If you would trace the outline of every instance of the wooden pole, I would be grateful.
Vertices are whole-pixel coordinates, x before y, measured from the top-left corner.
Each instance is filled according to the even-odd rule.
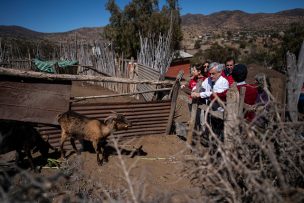
[[[124,78],[110,77],[97,76],[83,75],[79,75],[59,74],[51,74],[39,72],[13,69],[6,68],[0,67],[0,75],[13,76],[44,79],[49,80],[61,80],[82,81],[87,81],[108,82],[124,83],[133,84],[149,84],[156,85],[160,84],[167,85],[172,85],[172,81],[161,81],[141,80],[132,80]]]
[[[192,101],[191,117],[190,119],[189,130],[187,136],[187,142],[190,146],[192,143],[193,137],[193,133],[195,126],[196,121],[196,117],[198,105],[198,99],[200,98],[193,98]],[[199,81],[196,85],[195,93],[196,92],[198,93],[202,84],[202,81]]]
[[[302,86],[304,82],[304,43],[303,41],[301,48],[298,59],[298,63],[297,63],[295,55],[289,52],[287,54],[287,73],[288,77],[287,86],[287,106],[289,114],[291,121],[295,122],[298,121],[298,109],[297,107],[301,91]]]
[[[170,112],[167,125],[166,131],[166,135],[168,135],[170,133],[173,121],[175,111],[176,107],[177,100],[178,96],[178,94],[180,87],[180,82],[178,81],[176,81],[176,85],[174,85],[173,90],[171,101],[171,105]]]
[[[238,136],[240,132],[239,131],[239,126],[240,122],[239,118],[240,104],[240,99],[239,92],[236,86],[235,82],[229,90],[228,89],[226,100],[227,100],[226,105],[226,107],[224,113],[224,140],[225,148],[229,151],[230,151],[235,148],[234,147],[234,141],[233,136]]]
[[[32,65],[30,52],[28,52],[28,54],[29,60],[28,58],[29,62],[29,67],[31,71],[32,69]]]
[[[239,119],[243,119],[244,117],[244,111],[243,113],[244,106],[244,102],[246,89],[245,87],[241,87],[240,92],[240,99],[239,104],[238,115]]]
[[[89,99],[106,98],[112,97],[125,96],[134,95],[139,94],[152,92],[169,91],[172,89],[170,88],[164,88],[160,89],[150,90],[137,92],[125,93],[120,94],[106,95],[93,96],[81,97],[73,97],[70,99],[75,100],[82,100]]]
[[[176,106],[178,95],[180,88],[180,81],[183,76],[184,72],[182,71],[180,71],[176,79],[175,83],[172,88],[172,89],[169,95],[170,95],[171,101],[171,105],[170,112],[167,125],[166,132],[167,136],[170,133],[172,125],[175,112]],[[172,92],[172,96],[171,94]]]

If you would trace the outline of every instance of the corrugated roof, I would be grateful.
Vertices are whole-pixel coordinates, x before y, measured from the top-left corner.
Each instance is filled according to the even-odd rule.
[[[167,73],[165,75],[166,78],[176,78],[176,77],[181,70],[185,71],[184,72],[184,76],[182,77],[186,78],[190,76],[190,64],[188,63],[186,64],[182,64],[174,65],[169,67]]]
[[[177,56],[174,58],[190,58],[194,56],[190,54],[181,50],[178,50],[177,52]]]

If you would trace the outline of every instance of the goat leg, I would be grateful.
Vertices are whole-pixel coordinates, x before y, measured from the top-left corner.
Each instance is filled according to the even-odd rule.
[[[101,166],[103,163],[103,159],[104,158],[100,159],[99,155],[104,153],[102,152],[101,151],[101,147],[99,143],[100,142],[94,141],[92,143],[96,153],[97,159],[98,166],[99,164]]]
[[[63,149],[64,143],[66,141],[67,137],[62,135],[61,138],[61,143],[60,148],[61,154],[61,158],[65,159],[65,153]]]
[[[103,160],[105,163],[109,161],[108,160],[109,154],[107,153],[106,152],[105,148],[103,148],[102,153]]]
[[[70,142],[75,152],[76,153],[78,154],[76,155],[80,155],[80,152],[77,148],[75,144],[75,140],[72,136],[70,139]]]
[[[34,172],[38,172],[38,171],[35,166],[34,163],[31,153],[31,151],[30,150],[26,150],[26,152],[30,165],[32,170],[34,170]]]
[[[15,162],[18,167],[19,162],[22,160],[23,160],[24,156],[22,152],[20,152],[22,151],[18,149],[17,151],[16,149],[15,158]]]
[[[102,153],[102,158],[103,162],[108,162],[109,153],[108,155],[106,148],[107,142],[106,140],[101,140],[103,141],[99,141],[98,144],[99,149]]]

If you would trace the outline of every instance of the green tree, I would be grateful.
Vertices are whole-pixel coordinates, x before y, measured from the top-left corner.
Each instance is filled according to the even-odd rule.
[[[194,46],[195,49],[200,49],[201,45],[201,40],[196,40]]]
[[[118,7],[114,0],[107,0],[106,8],[111,14],[109,25],[106,26],[103,34],[105,38],[113,43],[115,51],[119,53],[124,53],[128,57],[132,56],[136,58],[140,45],[139,36],[153,38],[156,40],[160,34],[167,34],[170,28],[170,24],[172,21],[172,38],[171,49],[179,49],[179,44],[182,38],[182,34],[180,26],[180,14],[177,0],[167,0],[167,4],[165,4],[160,12],[157,0],[133,0],[122,10]]]
[[[224,63],[227,57],[232,57],[236,59],[237,61],[239,54],[240,56],[240,52],[235,48],[227,46],[223,47],[221,46],[217,43],[216,43],[212,45],[211,46],[209,49],[205,50],[204,57],[205,58],[209,59],[212,61],[221,62],[219,63]]]
[[[291,24],[289,28],[283,32],[285,33],[279,38],[282,40],[281,44],[275,46],[271,46],[268,53],[269,53],[267,57],[270,61],[270,65],[275,69],[281,72],[285,72],[286,70],[286,55],[288,51],[295,54],[297,58],[298,57],[300,50],[302,44],[304,40],[304,25],[302,24],[304,23],[300,24],[296,23],[298,24]]]
[[[304,25],[302,24],[291,24],[291,25],[284,35],[283,38],[282,48],[285,54],[289,51],[292,53],[293,53],[298,57],[302,43],[304,40]]]

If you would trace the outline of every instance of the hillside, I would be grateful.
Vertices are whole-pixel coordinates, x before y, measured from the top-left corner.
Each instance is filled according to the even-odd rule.
[[[247,39],[247,43],[252,39],[258,43],[267,40],[272,40],[266,37],[273,34],[277,34],[288,29],[292,23],[300,23],[304,26],[304,9],[294,9],[292,10],[287,10],[271,14],[272,13],[258,13],[252,14],[237,10],[233,11],[223,11],[214,13],[209,15],[195,14],[188,14],[181,17],[182,21],[182,26],[183,36],[182,47],[188,50],[190,54],[195,54],[198,50],[193,48],[197,41],[200,41],[201,49],[204,50],[209,49],[211,44],[216,42],[222,45],[226,45],[236,47],[240,46],[235,44],[241,40]]]
[[[43,33],[34,31],[20,26],[8,26],[0,25],[0,37],[10,37],[15,38],[32,39],[37,39],[41,38],[46,35]]]
[[[5,38],[16,38],[20,39],[37,40],[48,40],[52,42],[59,42],[59,41],[63,42],[68,41],[72,39],[74,40],[77,36],[77,41],[95,41],[100,38],[103,29],[102,27],[82,28],[77,29],[66,32],[50,33],[43,33],[34,31],[23,27],[17,26],[0,26],[0,37]]]
[[[304,9],[293,9],[271,14],[269,13],[259,13],[251,14],[241,11],[237,10],[233,11],[223,11],[214,13],[209,15],[195,14],[187,14],[181,17],[182,19],[182,24],[183,28],[194,27],[199,30],[219,30],[223,29],[234,30],[263,30],[284,29],[288,25],[292,23],[299,22],[304,22]]]
[[[73,39],[77,38],[77,41],[89,41],[93,42],[97,40],[100,40],[102,31],[103,31],[103,27],[93,27],[89,28],[88,27],[84,28],[81,28],[74,30],[66,32],[58,33],[45,34],[45,38],[51,41],[70,41],[68,40]]]

